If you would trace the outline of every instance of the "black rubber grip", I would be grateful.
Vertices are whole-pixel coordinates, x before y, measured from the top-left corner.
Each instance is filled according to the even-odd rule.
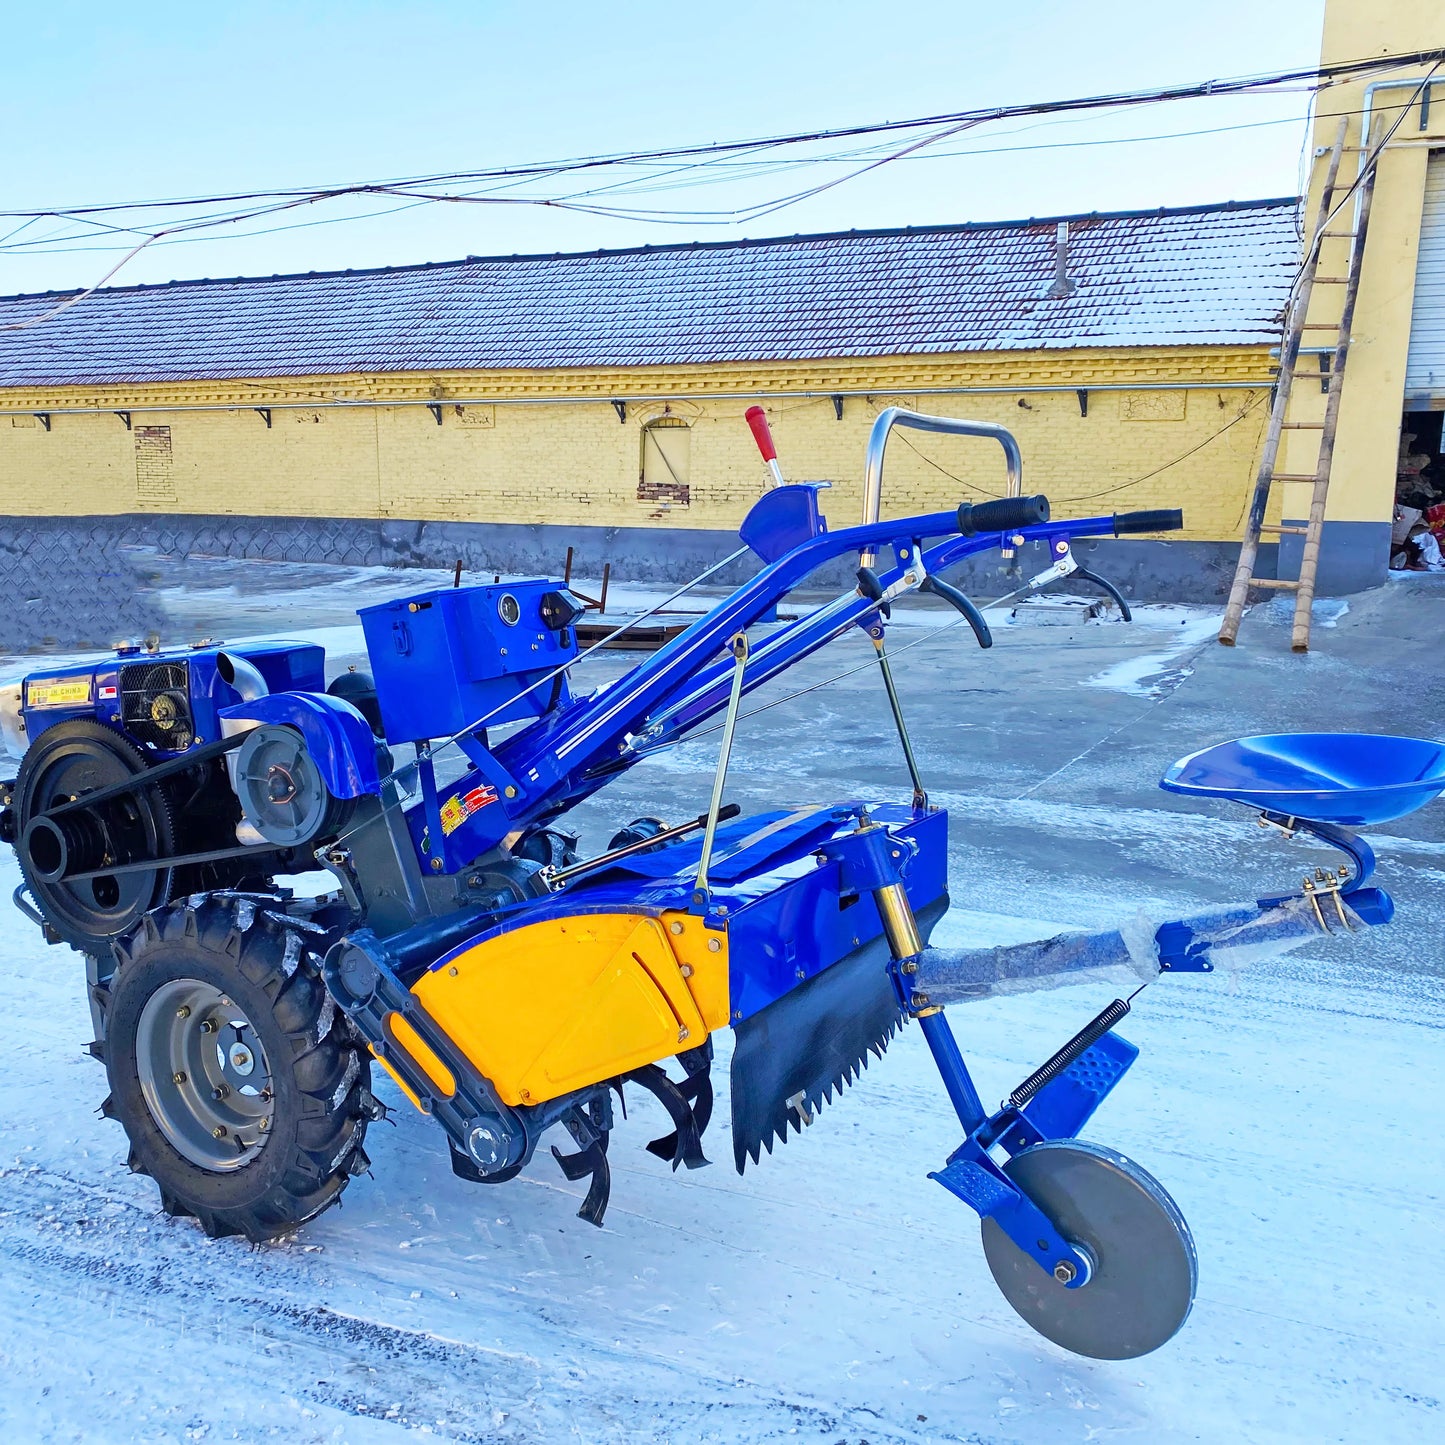
[[[1046,496],[1036,495],[1028,497],[1002,498],[977,504],[963,503],[957,508],[958,530],[962,535],[970,536],[985,532],[1012,531],[1050,521],[1050,505]]]
[[[1157,509],[1114,515],[1114,536],[1132,533],[1147,533],[1183,529],[1182,509]]]

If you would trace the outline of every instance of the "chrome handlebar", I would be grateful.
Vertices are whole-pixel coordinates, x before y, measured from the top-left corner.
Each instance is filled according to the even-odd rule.
[[[895,426],[929,432],[993,438],[1003,447],[1007,468],[1006,495],[1013,498],[1022,494],[1022,464],[1020,448],[1014,435],[1002,425],[918,413],[897,406],[885,408],[877,418],[870,432],[866,454],[862,524],[867,525],[880,521],[884,455],[889,434]],[[871,566],[877,557],[875,549],[867,549],[860,554],[862,566]]]

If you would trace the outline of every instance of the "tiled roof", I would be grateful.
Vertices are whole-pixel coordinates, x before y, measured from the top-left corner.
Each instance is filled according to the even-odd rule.
[[[456,369],[618,367],[1125,345],[1259,344],[1274,341],[1297,257],[1294,199],[1069,218],[1070,295],[1052,300],[1056,222],[1050,219],[555,255],[490,258],[380,270],[185,282],[99,290],[51,320],[25,330],[0,330],[0,386],[68,385]],[[61,297],[0,297],[0,327],[43,313]]]

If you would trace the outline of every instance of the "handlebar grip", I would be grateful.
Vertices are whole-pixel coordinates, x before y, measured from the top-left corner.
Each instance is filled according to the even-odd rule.
[[[957,508],[958,530],[965,537],[984,532],[1010,531],[1047,522],[1050,518],[1050,505],[1046,496],[1037,495],[1028,497],[1008,497],[976,504],[963,503]]]
[[[748,408],[744,415],[764,462],[774,462],[778,458],[764,407],[755,405]]]
[[[1156,509],[1114,515],[1114,535],[1118,536],[1133,533],[1144,533],[1175,530],[1184,528],[1182,509]]]

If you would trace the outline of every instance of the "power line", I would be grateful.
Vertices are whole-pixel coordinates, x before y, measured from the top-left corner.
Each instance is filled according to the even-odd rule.
[[[1217,80],[1147,91],[1121,92],[973,110],[746,140],[573,158],[568,160],[302,190],[292,188],[235,192],[210,196],[0,211],[0,219],[22,222],[6,239],[15,250],[32,250],[30,243],[13,240],[25,224],[43,219],[102,226],[138,239],[99,280],[35,317],[0,325],[0,330],[24,330],[54,318],[112,279],[131,259],[152,245],[199,238],[196,234],[349,197],[390,197],[408,204],[535,205],[652,224],[732,225],[768,216],[892,163],[918,154],[960,132],[1004,119],[1082,113],[1199,98],[1277,91],[1306,84],[1313,90],[1324,83],[1426,61],[1445,62],[1445,49],[1386,57],[1372,57],[1297,70]],[[878,135],[914,136],[885,153],[870,157],[844,174],[792,192],[735,208],[691,211],[608,205],[594,200],[600,193],[627,189],[625,184],[552,195],[521,195],[516,190],[536,180],[610,168],[684,162],[648,182],[717,164],[721,158],[755,153],[764,169],[789,169],[809,162],[809,157],[763,155],[816,142]],[[192,207],[191,213],[150,230],[145,217]],[[441,185],[491,182],[468,192],[437,191]],[[129,220],[129,225],[100,221],[103,215]],[[51,245],[82,237],[49,236]],[[237,234],[264,235],[265,229]],[[197,215],[194,207],[212,208]]]
[[[320,187],[241,191],[210,196],[120,202],[27,210],[0,210],[0,219],[95,214],[130,210],[340,196],[442,183],[547,176],[619,165],[685,159],[924,129],[943,129],[1020,117],[1128,107],[1189,99],[1246,94],[1339,79],[1445,59],[1445,48],[1381,57],[1369,57],[1283,72],[1218,79],[1145,91],[1113,92],[1066,99],[999,106],[836,128],[787,133],[761,138],[575,157],[562,160],[471,171],[460,171]]]

